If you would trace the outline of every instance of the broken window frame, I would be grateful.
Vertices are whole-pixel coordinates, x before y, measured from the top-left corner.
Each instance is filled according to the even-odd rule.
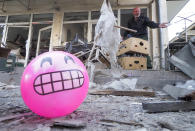
[[[39,30],[38,38],[36,52],[36,58],[39,54],[40,50],[40,44],[41,36],[42,32],[49,30],[52,30],[52,25],[49,26],[45,27],[44,27],[40,29]],[[51,46],[51,38],[50,40],[50,46]],[[49,48],[50,48],[50,47],[49,47]]]
[[[66,24],[88,24],[87,35],[87,39],[89,42],[89,22],[91,18],[90,17],[90,11],[82,11],[83,13],[87,12],[87,14],[88,14],[86,18],[88,19],[83,20],[85,19],[77,20],[67,21],[63,20],[63,26]],[[74,11],[76,12],[69,12],[71,13],[75,13],[79,11]],[[65,13],[67,13],[66,11]]]
[[[52,23],[53,21],[54,14],[52,13],[38,13],[40,14],[35,13],[37,14],[33,14],[33,21],[32,19],[33,24],[37,24],[46,23]],[[40,16],[38,17],[44,16],[45,15],[51,15],[51,17],[42,18],[43,20],[37,20],[37,18],[35,17]],[[40,18],[38,18],[40,19],[42,19]],[[47,18],[48,18],[48,19],[47,20]]]
[[[17,27],[21,26],[19,27],[25,26],[23,27],[29,26],[28,29],[29,27],[28,40],[27,38],[28,49],[27,47],[28,53],[26,55],[25,60],[24,67],[27,66],[27,65],[29,61],[30,48],[31,44],[32,34],[32,24],[52,24],[53,22],[53,18],[52,16],[52,21],[47,21],[33,22],[33,15],[35,14],[27,14],[31,16],[30,17],[29,21],[25,22],[18,21],[14,22],[14,21],[12,22],[8,22],[9,17],[12,16],[18,16],[16,15],[6,15],[6,19],[4,23],[0,23],[0,25],[3,25],[4,27],[3,36],[1,41],[5,44],[7,40],[7,36],[9,28],[10,27]]]
[[[90,42],[93,40],[92,36],[93,38],[92,34],[93,36],[92,32],[93,28],[92,29],[93,24],[96,24],[99,18],[100,17],[96,18],[96,16],[93,20],[92,16],[93,18],[92,13],[95,12],[100,12],[96,10],[92,10],[90,11],[82,11],[84,12],[88,12],[88,19],[84,20],[78,20],[66,21],[64,20],[63,24],[73,24],[84,23],[88,23],[88,27],[87,31],[88,29],[87,33],[88,31],[87,35],[87,39],[89,43]],[[119,19],[120,16],[119,11],[121,9],[114,9],[115,15],[117,12],[117,18],[116,16],[117,20],[118,25],[120,24]],[[69,13],[74,13],[79,11],[74,11],[76,12],[71,12]]]
[[[23,14],[19,15],[9,15],[8,18],[8,23],[23,23],[31,21],[30,20],[31,14]]]
[[[88,20],[88,14],[89,16],[88,11],[84,11],[80,12],[78,11],[76,12],[64,12],[64,16],[63,21],[77,21]],[[67,16],[70,18],[68,20],[66,17]],[[67,13],[68,15],[66,15]],[[82,18],[79,18],[80,17]]]
[[[0,23],[5,23],[6,21],[6,16],[0,16]],[[3,19],[3,20],[2,21],[2,19]]]
[[[27,51],[25,58],[24,67],[26,67],[28,63],[29,59],[30,49],[31,44],[32,32],[32,14],[28,14],[30,15],[30,18],[28,22],[19,22],[15,21],[17,22],[8,23],[9,16],[7,17],[6,26],[7,24],[6,35],[5,33],[6,37],[5,35],[6,39],[5,37],[5,42],[7,41],[7,37],[9,28],[12,27],[18,27],[22,28],[20,27],[27,28],[28,28],[28,32],[27,45],[25,46],[27,46],[26,50],[27,49],[26,53]]]

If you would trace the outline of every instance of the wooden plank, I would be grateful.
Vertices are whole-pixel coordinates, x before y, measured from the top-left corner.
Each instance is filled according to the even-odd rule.
[[[53,126],[61,127],[74,128],[83,128],[87,126],[87,123],[83,121],[79,120],[61,120],[57,119],[59,120],[52,120],[54,121]]]
[[[172,97],[176,99],[188,101],[195,100],[195,88],[191,87],[192,86],[183,85],[183,87],[178,86],[166,85],[163,89],[164,91]]]
[[[163,102],[154,102],[146,103],[142,103],[143,109],[147,111],[145,112],[152,113],[168,112],[170,112],[180,111],[183,110],[183,111],[190,110],[195,110],[195,101],[188,102],[184,101],[165,101]]]
[[[107,90],[103,91],[99,91],[91,92],[88,94],[93,95],[108,95],[123,96],[131,96],[132,97],[139,96],[154,97],[155,96],[155,92],[149,91],[116,91],[110,90]]]
[[[29,113],[26,113],[14,115],[2,117],[0,117],[0,122],[8,121],[16,119],[20,119],[21,117],[30,116],[34,114],[31,112],[27,112]]]
[[[127,31],[133,32],[136,33],[138,31],[136,30],[135,30],[128,28],[120,26],[114,26],[114,27],[126,30]]]
[[[137,126],[144,127],[144,125],[140,123],[134,121],[128,122],[119,121],[106,119],[101,119],[100,122],[111,123],[115,123],[119,124],[124,125]]]

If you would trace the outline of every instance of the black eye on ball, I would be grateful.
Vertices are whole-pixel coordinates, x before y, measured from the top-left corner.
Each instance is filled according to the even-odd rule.
[[[64,60],[67,65],[69,60],[73,62],[74,63],[75,63],[72,57],[68,56],[66,56],[65,55]]]
[[[41,66],[40,64],[41,68],[45,62],[48,62],[51,66],[52,64],[52,59],[49,57],[44,58],[41,62]]]

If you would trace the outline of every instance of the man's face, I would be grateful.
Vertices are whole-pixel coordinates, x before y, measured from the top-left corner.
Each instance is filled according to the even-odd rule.
[[[139,17],[141,13],[141,9],[137,7],[135,9],[134,7],[133,13],[134,17]]]

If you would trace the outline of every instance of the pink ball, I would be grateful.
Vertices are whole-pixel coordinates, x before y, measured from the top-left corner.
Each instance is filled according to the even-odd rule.
[[[84,100],[86,96],[88,91],[89,81],[88,74],[86,69],[82,62],[76,57],[68,53],[59,51],[55,51],[51,52],[48,52],[41,55],[32,60],[25,69],[22,76],[21,83],[21,93],[24,101],[27,106],[35,113],[41,116],[52,118],[63,116],[71,113],[79,107]]]

